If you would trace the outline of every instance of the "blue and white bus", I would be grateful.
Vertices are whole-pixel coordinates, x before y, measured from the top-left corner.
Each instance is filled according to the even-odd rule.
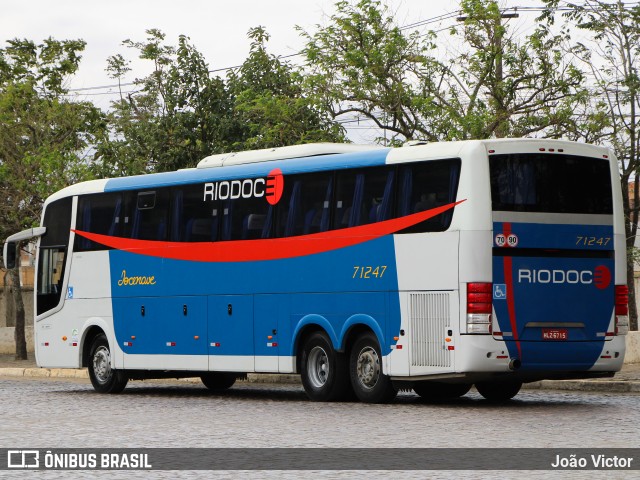
[[[389,402],[401,387],[431,399],[464,396],[473,384],[486,399],[505,400],[516,395],[524,381],[611,376],[622,367],[628,322],[623,209],[616,159],[608,149],[565,141],[510,139],[425,144],[393,149],[348,145],[318,144],[209,156],[193,168],[172,172],[85,182],[58,191],[45,202],[41,226],[9,237],[5,245],[5,258],[12,257],[16,241],[38,238],[34,334],[37,365],[44,367],[86,367],[97,392],[122,392],[129,379],[199,376],[211,390],[224,390],[246,373],[300,373],[305,391],[312,400],[329,401],[355,397],[365,402]]]

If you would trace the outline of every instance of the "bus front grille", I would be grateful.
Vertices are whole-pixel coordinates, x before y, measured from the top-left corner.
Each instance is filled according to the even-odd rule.
[[[409,310],[411,330],[411,366],[449,367],[451,363],[451,354],[448,350],[444,341],[446,330],[450,325],[450,293],[409,293]]]

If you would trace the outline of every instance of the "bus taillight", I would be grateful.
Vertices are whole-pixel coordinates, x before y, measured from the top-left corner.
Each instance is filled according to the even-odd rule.
[[[492,283],[467,283],[467,333],[474,334],[491,334],[492,322],[491,318],[492,310]]]
[[[627,285],[615,285],[615,335],[626,335],[628,332],[629,323],[628,312],[629,290]]]

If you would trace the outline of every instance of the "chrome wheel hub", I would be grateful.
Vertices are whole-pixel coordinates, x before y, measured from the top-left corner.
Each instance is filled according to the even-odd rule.
[[[371,347],[365,347],[360,352],[357,358],[356,372],[358,380],[363,387],[367,389],[372,389],[376,384],[380,376],[381,371],[380,366],[380,359],[375,349]]]
[[[110,353],[107,347],[101,346],[94,352],[93,359],[93,370],[97,381],[103,384],[107,382],[111,376]]]
[[[329,377],[330,369],[328,357],[326,352],[321,346],[316,346],[310,351],[307,366],[308,377],[313,387],[320,388],[324,386]]]

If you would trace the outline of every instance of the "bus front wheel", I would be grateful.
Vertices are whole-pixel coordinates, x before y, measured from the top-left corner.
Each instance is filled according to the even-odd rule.
[[[345,399],[349,393],[349,381],[347,360],[344,354],[336,352],[326,334],[322,332],[315,332],[304,342],[301,361],[301,378],[304,389],[310,399],[316,401],[333,401]]]
[[[522,386],[522,382],[516,381],[510,381],[506,382],[481,382],[474,384],[479,393],[487,400],[495,402],[502,402],[510,400],[518,394]]]
[[[237,375],[232,373],[216,372],[210,372],[200,377],[203,384],[210,390],[214,392],[221,392],[226,390],[233,386],[236,380]]]
[[[350,374],[352,387],[356,395],[362,402],[371,403],[385,403],[394,399],[397,394],[397,389],[393,386],[389,377],[383,374],[382,367],[382,357],[376,336],[371,333],[368,333],[361,336],[354,344],[351,350],[350,361]]]
[[[109,344],[105,334],[101,332],[94,340],[90,350],[88,366],[88,371],[91,382],[95,390],[100,393],[118,393],[122,392],[128,383],[128,379],[123,371],[113,369],[111,366],[111,361]]]

